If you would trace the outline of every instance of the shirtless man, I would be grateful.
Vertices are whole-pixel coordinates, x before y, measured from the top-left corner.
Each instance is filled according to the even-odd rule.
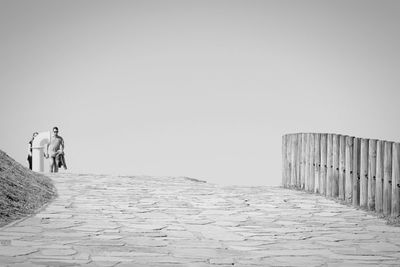
[[[47,149],[46,158],[50,158],[50,172],[58,172],[59,156],[59,155],[63,153],[64,147],[64,141],[62,137],[58,135],[58,127],[53,127],[53,134],[50,140],[50,144],[47,144]],[[49,147],[50,149],[50,155],[49,152]]]

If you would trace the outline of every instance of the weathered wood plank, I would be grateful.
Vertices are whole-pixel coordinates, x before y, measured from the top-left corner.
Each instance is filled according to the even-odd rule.
[[[391,211],[391,215],[394,219],[395,218],[399,217],[400,213],[400,143],[393,143],[392,152],[392,196]]]
[[[383,192],[384,170],[384,141],[378,140],[377,143],[377,147],[376,152],[377,150],[376,163],[376,183],[375,190],[376,188],[375,201],[375,210],[378,214],[382,214],[383,212]]]
[[[301,188],[301,150],[302,146],[301,141],[301,134],[297,134],[298,145],[297,146],[297,155],[296,162],[297,166],[296,171],[297,172],[296,176],[296,188]]]
[[[291,146],[291,160],[292,164],[291,168],[291,172],[290,187],[293,188],[295,187],[296,177],[296,157],[297,139],[295,134],[292,134],[291,137],[292,141]]]
[[[342,135],[339,138],[339,199],[344,200],[345,198],[345,178],[346,180],[345,173],[345,164],[346,136]]]
[[[353,206],[359,206],[360,202],[360,151],[360,138],[354,138],[353,147]]]
[[[333,176],[333,136],[332,134],[328,134],[327,137],[327,183],[326,196],[330,197],[332,196]]]
[[[346,162],[345,167],[346,170],[345,175],[345,201],[348,203],[352,203],[353,189],[353,142],[354,138],[347,135],[346,139],[345,158]]]
[[[332,192],[332,196],[334,197],[338,197],[339,191],[339,135],[335,134],[334,134],[332,139],[333,145],[332,150],[333,148],[333,157],[332,161],[333,169],[333,175]]]
[[[369,140],[362,137],[361,141],[361,145],[360,172],[360,207],[367,209],[368,195],[368,144]]]
[[[392,180],[392,142],[388,142],[386,141],[384,145],[384,169],[383,200],[383,213],[386,217],[387,216],[391,215],[391,206]]]
[[[305,180],[306,158],[306,134],[304,133],[301,134],[302,144],[302,151],[301,158],[302,162],[301,169],[301,189],[304,190],[305,188]]]
[[[310,155],[309,153],[310,161],[310,169],[309,173],[310,177],[309,191],[312,192],[314,191],[315,177],[315,173],[314,169],[315,165],[314,158],[315,138],[315,134],[313,133],[311,134],[310,135]]]
[[[320,193],[320,158],[321,160],[320,151],[320,141],[321,135],[317,133],[315,136],[315,147],[314,151],[315,153],[314,157],[315,167],[315,183],[314,192],[316,193]]]
[[[369,139],[362,138],[361,141],[361,145],[360,172],[360,207],[367,209],[368,199],[368,143]]]
[[[305,137],[306,137],[306,142],[305,149],[306,147],[305,160],[305,185],[304,189],[307,191],[309,190],[309,186],[310,174],[309,176],[310,169],[309,164],[310,166],[310,156],[309,158],[310,150],[310,135],[308,132]]]
[[[308,177],[307,178],[306,191],[309,191],[310,189],[311,179],[310,170],[311,172],[311,167],[310,167],[312,163],[311,158],[311,152],[312,147],[311,140],[311,133],[308,133],[307,138],[307,167],[306,165]]]
[[[376,180],[376,158],[377,140],[374,140],[370,139],[369,142],[368,155],[369,153],[368,162],[368,209],[372,211],[375,210],[375,200]]]
[[[282,152],[281,150],[282,156],[282,163],[281,167],[282,173],[282,186],[285,187],[286,187],[286,154],[286,135],[283,135],[282,138]]]
[[[321,187],[320,191],[322,195],[326,195],[327,181],[327,134],[321,134],[320,149],[321,147],[321,169],[320,173],[321,181]]]

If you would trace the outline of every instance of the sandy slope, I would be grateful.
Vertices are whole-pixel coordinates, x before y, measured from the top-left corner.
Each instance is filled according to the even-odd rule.
[[[33,172],[20,164],[7,155],[6,153],[0,150],[0,227],[12,221],[31,214],[56,196],[56,190],[51,180],[46,176]]]

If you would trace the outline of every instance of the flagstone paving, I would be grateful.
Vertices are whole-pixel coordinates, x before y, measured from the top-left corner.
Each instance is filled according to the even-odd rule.
[[[400,266],[400,228],[386,225],[385,221],[360,210],[356,210],[320,196],[274,187],[251,187],[235,186],[225,187],[186,178],[156,177],[137,177],[98,175],[56,174],[51,176],[57,187],[59,196],[38,214],[0,229],[0,266],[179,266],[371,266]]]

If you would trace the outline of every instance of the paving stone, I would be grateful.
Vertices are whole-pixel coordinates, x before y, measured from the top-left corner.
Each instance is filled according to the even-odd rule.
[[[83,239],[93,234],[92,232],[85,232],[69,230],[70,231],[47,231],[42,233],[43,238],[44,237],[60,239],[74,239],[78,238]]]
[[[217,257],[224,254],[225,252],[224,250],[220,248],[216,249],[208,248],[182,248],[180,249],[172,252],[172,256],[179,258],[187,258],[202,259],[206,260],[212,257]]]
[[[6,246],[1,246],[0,249],[0,256],[11,256],[13,257],[18,256],[22,256],[31,254],[38,251],[38,250],[39,249],[30,247]]]
[[[209,248],[214,249],[221,248],[222,246],[222,242],[217,240],[206,239],[202,239],[198,238],[200,239],[180,240],[168,240],[169,245],[179,250],[182,248]]]
[[[15,264],[20,263],[18,264],[23,264],[27,262],[27,257],[25,256],[16,257],[12,256],[4,256],[0,255],[0,262],[2,265],[11,264]]]
[[[165,231],[165,235],[166,234],[168,239],[188,239],[195,238],[195,234],[192,233],[188,231]]]
[[[255,251],[251,253],[261,257],[265,257],[284,256],[312,256],[325,255],[329,255],[329,250],[320,248],[322,249],[312,249],[314,250],[306,249],[289,249],[273,250]]]
[[[151,267],[181,267],[192,266],[196,266],[191,264],[189,265],[185,264],[169,263],[158,263],[140,262],[123,262],[116,265],[118,267],[144,267],[142,266]]]
[[[232,266],[235,265],[235,259],[231,258],[211,258],[209,261],[210,264],[213,265],[228,265]]]
[[[93,233],[101,232],[104,229],[100,226],[96,227],[92,226],[78,226],[76,227],[70,227],[75,231],[79,231],[92,234]]]
[[[85,240],[79,241],[74,243],[74,245],[88,246],[96,246],[113,247],[124,246],[125,244],[125,243],[118,240],[97,240],[93,239],[91,240]]]
[[[151,247],[163,247],[168,245],[168,242],[162,239],[158,239],[147,237],[124,237],[122,240],[125,244],[130,245],[144,246]]]
[[[98,235],[92,236],[91,238],[95,240],[97,239],[102,240],[119,240],[123,238],[123,236],[121,235],[102,234],[100,234]]]
[[[1,227],[0,229],[0,240],[21,239],[19,238],[26,237],[31,237],[35,236],[35,233],[22,232],[12,231],[1,231]],[[5,229],[7,229],[6,227]]]
[[[54,213],[42,213],[35,216],[35,218],[41,219],[41,221],[45,220],[49,220],[49,221],[53,219],[69,219],[73,217],[73,214],[69,214],[65,212],[60,213],[56,213],[56,212]]]
[[[324,260],[322,257],[308,256],[279,256],[281,257],[269,258],[263,258],[262,263],[266,266],[298,266],[311,267],[316,266],[314,267],[324,266]],[[344,266],[348,266],[350,265],[346,265]]]
[[[82,266],[89,267],[112,267],[116,266],[121,262],[115,261],[91,261],[91,262],[84,265]]]
[[[33,267],[31,266],[36,267],[47,267],[47,265],[40,264],[36,264],[32,262],[28,262],[24,263],[20,263],[8,264],[7,267]]]
[[[16,227],[8,228],[4,229],[5,232],[9,232],[26,233],[39,233],[43,231],[44,230],[40,227],[30,226],[14,226]]]
[[[394,257],[387,256],[369,255],[353,255],[335,254],[331,254],[329,257],[332,259],[337,259],[350,261],[354,260],[365,261],[378,261],[389,260],[393,260],[396,258]]]
[[[141,254],[132,253],[130,254],[129,254],[121,256],[92,256],[91,259],[95,262],[100,261],[105,262],[103,261],[116,262],[136,262],[138,257],[142,257],[146,258],[147,261],[154,261],[154,257],[160,256],[160,255],[153,253],[154,254],[149,253]]]
[[[374,242],[372,243],[363,243],[359,244],[359,247],[362,249],[374,251],[391,252],[400,252],[400,248],[399,246],[400,244],[393,244],[386,242]]]
[[[130,227],[139,231],[144,230],[159,230],[163,229],[167,227],[168,226],[164,224],[160,224],[158,226],[156,223],[152,224],[140,224],[130,223]]]
[[[209,225],[189,225],[188,224],[187,229],[192,232],[197,232],[201,233],[203,237],[209,239],[222,240],[244,240],[244,237],[238,234],[228,231],[222,227],[215,226]]]
[[[75,255],[77,252],[75,250],[71,249],[41,249],[40,253],[41,255],[50,256],[66,256]]]
[[[6,266],[130,266],[233,266],[339,266],[397,266],[400,261],[400,228],[393,227],[362,210],[356,210],[320,196],[298,191],[272,187],[219,186],[183,178],[138,176],[122,176],[60,173],[50,175],[55,182],[59,196],[43,210],[36,215],[9,226],[0,228],[0,263]]]
[[[16,240],[9,240],[9,245],[16,247],[38,247],[43,245],[47,243],[39,241],[34,241]]]
[[[56,267],[63,267],[76,266],[80,266],[86,264],[90,262],[90,260],[86,260],[66,259],[53,259],[55,258],[45,259],[40,258],[36,259],[30,259],[30,261],[34,264],[39,264],[47,266]]]

